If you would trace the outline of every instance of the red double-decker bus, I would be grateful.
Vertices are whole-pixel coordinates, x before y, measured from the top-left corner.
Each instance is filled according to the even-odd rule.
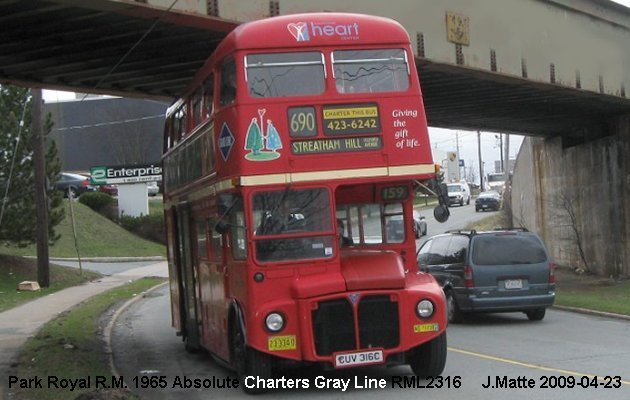
[[[272,377],[273,370],[286,362],[320,363],[335,369],[372,364],[409,364],[416,375],[439,375],[446,360],[446,308],[443,292],[432,276],[418,271],[412,215],[415,183],[435,176],[420,88],[408,35],[398,23],[389,19],[355,14],[319,13],[283,16],[242,24],[227,36],[198,73],[185,96],[169,108],[164,138],[165,208],[173,324],[190,350],[202,347],[231,365],[242,379],[247,376]]]

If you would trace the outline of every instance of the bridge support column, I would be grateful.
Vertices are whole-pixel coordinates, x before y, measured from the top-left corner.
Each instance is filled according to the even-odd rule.
[[[512,191],[512,211],[514,226],[524,226],[540,234],[548,248],[554,261],[560,265],[588,270],[603,276],[630,276],[630,130],[630,114],[609,120],[609,127],[612,135],[575,146],[563,148],[562,137],[545,139],[539,138],[527,138],[524,142],[518,157],[514,173]]]

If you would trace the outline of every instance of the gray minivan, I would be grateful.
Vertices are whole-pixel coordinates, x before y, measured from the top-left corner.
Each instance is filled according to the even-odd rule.
[[[432,274],[443,287],[447,299],[449,322],[461,322],[465,314],[477,312],[524,312],[531,321],[543,320],[547,308],[553,304],[555,297],[555,281],[554,272],[555,266],[550,260],[542,242],[536,234],[523,229],[480,232],[473,231],[450,231],[445,234],[435,236],[425,242],[419,250],[417,256],[419,268]]]

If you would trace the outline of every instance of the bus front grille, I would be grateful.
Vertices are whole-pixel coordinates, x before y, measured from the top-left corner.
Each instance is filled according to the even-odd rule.
[[[347,298],[341,298],[319,302],[317,308],[312,311],[313,333],[316,353],[320,356],[327,356],[337,352],[351,351],[360,349],[377,348],[393,348],[399,346],[399,326],[398,303],[391,300],[390,295],[373,295],[362,297],[355,309]],[[357,329],[359,333],[358,338],[360,344],[357,345]],[[357,318],[353,317],[356,309]],[[357,320],[358,326],[354,325]]]
[[[330,355],[335,352],[352,350],[356,348],[355,331],[352,306],[346,298],[325,301],[318,304],[318,308],[312,311],[313,331],[316,351],[318,355]]]
[[[399,325],[398,302],[392,302],[389,295],[380,295],[376,296],[365,296],[358,305],[360,349],[377,347],[386,348],[393,348],[399,346]]]

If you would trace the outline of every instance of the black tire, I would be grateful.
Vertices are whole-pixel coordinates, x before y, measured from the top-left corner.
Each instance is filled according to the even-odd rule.
[[[259,394],[267,392],[268,389],[255,387],[251,388],[246,388],[244,379],[248,376],[254,376],[263,379],[272,379],[272,365],[271,358],[267,355],[247,346],[245,342],[243,333],[236,322],[233,324],[231,344],[232,365],[236,372],[239,380],[244,392],[248,394]]]
[[[539,321],[543,320],[545,316],[546,310],[545,308],[541,308],[537,309],[525,312],[525,313],[530,321]]]
[[[466,205],[469,205],[470,203],[470,196],[467,200]]]
[[[427,229],[428,229],[426,225],[425,225],[423,230],[422,235],[425,236],[427,235]]]
[[[199,353],[200,349],[200,347],[196,345],[191,343],[187,335],[184,339],[184,346],[187,353],[194,354]]]
[[[462,198],[459,204],[461,208],[462,206],[463,208],[464,202],[463,198]]]
[[[475,212],[479,212],[481,210],[479,208],[475,208]]]
[[[445,292],[446,298],[447,312],[448,322],[453,324],[462,323],[464,315],[457,304],[456,300],[451,290]]]
[[[447,345],[446,330],[443,333],[431,341],[423,344],[411,350],[408,359],[409,364],[414,374],[422,379],[426,379],[428,377],[436,377],[442,374],[445,366],[447,355]]]
[[[186,323],[184,335],[183,339],[186,352],[193,354],[199,353],[201,349],[201,345],[199,341],[199,335],[192,335],[192,334],[198,327],[197,322],[193,320],[189,320],[186,316]],[[194,339],[193,336],[197,336]]]

